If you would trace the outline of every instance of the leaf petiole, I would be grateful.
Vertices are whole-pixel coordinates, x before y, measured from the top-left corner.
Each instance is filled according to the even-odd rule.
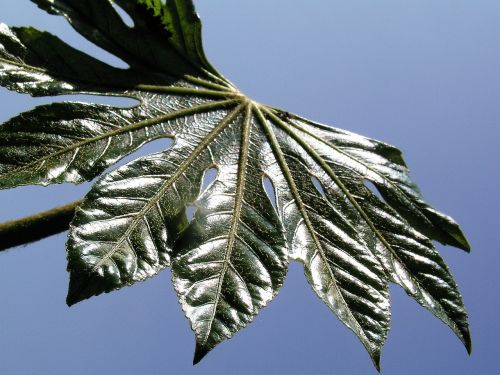
[[[68,230],[70,222],[74,216],[76,209],[84,200],[78,200],[66,205],[55,208],[32,215],[23,218],[10,221],[0,224],[0,251],[4,251],[13,247],[23,245],[40,240],[45,238]]]

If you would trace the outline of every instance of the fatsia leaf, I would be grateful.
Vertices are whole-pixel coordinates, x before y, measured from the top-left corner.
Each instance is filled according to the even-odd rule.
[[[390,323],[389,281],[401,285],[407,293],[451,327],[470,351],[467,317],[459,291],[447,267],[432,244],[433,239],[468,251],[470,247],[456,222],[429,206],[412,180],[399,150],[389,145],[342,130],[321,125],[292,114],[254,102],[240,92],[211,66],[202,50],[201,23],[190,0],[118,0],[114,2],[133,19],[133,27],[124,22],[109,0],[33,0],[38,6],[52,14],[64,16],[79,33],[128,64],[127,70],[112,67],[75,49],[53,35],[30,28],[0,27],[0,84],[12,90],[37,96],[86,93],[137,99],[137,104],[128,108],[73,102],[55,103],[38,107],[11,119],[0,127],[0,189],[32,184],[78,183],[96,178],[111,166],[149,141],[168,137],[174,141],[170,149],[137,159],[101,177],[92,188],[71,223],[67,249],[70,286],[67,301],[70,305],[93,296],[121,288],[149,278],[171,265],[174,286],[196,337],[195,364],[217,345],[246,326],[277,293],[285,279],[289,258],[303,263],[306,277],[315,293],[363,343],[377,368]],[[206,176],[211,169],[217,169],[217,177],[206,187]],[[263,182],[267,177],[273,184],[274,194],[268,195]],[[188,207],[197,209],[192,219],[187,216]],[[379,198],[367,185],[373,184],[380,194]]]

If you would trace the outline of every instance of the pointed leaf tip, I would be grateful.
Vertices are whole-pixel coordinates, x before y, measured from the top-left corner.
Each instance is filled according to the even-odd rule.
[[[193,365],[197,365],[210,351],[207,347],[202,345],[198,342],[197,341],[193,360]]]
[[[454,236],[457,241],[457,247],[467,252],[468,253],[470,253],[472,249],[472,247],[470,243],[463,232],[459,226],[458,228],[458,235],[456,235]]]
[[[444,240],[439,239],[437,240],[441,242],[446,245],[450,245],[457,248],[462,250],[468,253],[471,251],[471,246],[469,242],[459,224],[455,222],[452,218],[442,215],[447,217],[447,221],[443,220],[440,224],[446,236]]]
[[[66,298],[66,303],[68,307],[72,307],[73,305],[77,303],[77,302],[73,297],[68,294]]]
[[[106,293],[116,289],[110,286],[106,286],[103,279],[98,277],[97,275],[92,276],[86,273],[73,271],[70,275],[70,279],[67,297],[66,298],[66,304],[70,307],[80,302],[103,293],[104,292]]]
[[[459,224],[451,217],[447,215],[441,213],[430,207],[426,207],[425,211],[429,216],[429,217],[436,227],[439,228],[440,232],[435,238],[431,236],[434,239],[440,242],[445,245],[450,245],[454,247],[458,248],[467,252],[471,252],[471,246]]]
[[[88,295],[88,291],[85,290],[85,284],[90,285],[92,283],[85,283],[80,275],[77,275],[73,273],[70,275],[70,279],[68,291],[66,299],[66,304],[70,307],[83,300],[87,299],[92,295]]]
[[[380,352],[379,350],[376,356],[377,357],[372,356],[372,360],[376,370],[380,373],[381,372],[380,361]]]
[[[369,351],[369,354],[373,364],[376,370],[380,373],[381,370],[380,365],[381,352],[381,348],[377,348],[377,349],[373,351]]]
[[[472,341],[470,333],[470,331],[467,327],[467,329],[462,335],[461,340],[469,356],[470,355],[472,354]]]

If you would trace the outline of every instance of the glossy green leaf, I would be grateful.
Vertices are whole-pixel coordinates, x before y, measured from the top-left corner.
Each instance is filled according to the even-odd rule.
[[[72,48],[53,35],[30,28],[0,27],[0,84],[12,90],[37,96],[84,93],[134,98],[138,104],[127,108],[72,102],[48,104],[17,116],[0,126],[0,189],[32,184],[77,183],[97,178],[110,166],[148,142],[162,137],[174,140],[170,149],[137,159],[99,178],[72,220],[67,246],[70,277],[68,305],[145,280],[170,266],[179,300],[196,336],[195,364],[217,345],[242,329],[270,302],[284,282],[289,259],[304,263],[305,275],[314,292],[363,343],[377,368],[390,323],[389,281],[401,285],[407,293],[452,328],[470,351],[468,323],[462,299],[452,276],[431,241],[436,240],[468,251],[470,246],[456,223],[427,204],[413,181],[398,149],[381,142],[315,123],[295,115],[254,102],[241,93],[212,67],[204,55],[201,40],[201,24],[191,1],[129,0],[114,1],[133,19],[134,26],[125,24],[109,0],[33,0],[39,7],[53,14],[64,16],[79,33],[128,64],[127,70],[113,67]],[[268,194],[263,182],[267,177],[272,182],[275,194]],[[207,174],[215,168],[218,176],[207,185]],[[190,208],[197,210],[191,219],[187,213]],[[380,198],[369,186],[377,188]]]

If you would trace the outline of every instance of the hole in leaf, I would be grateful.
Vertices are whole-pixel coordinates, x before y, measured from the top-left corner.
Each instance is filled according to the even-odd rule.
[[[319,193],[324,197],[326,195],[322,185],[318,179],[314,176],[311,176],[311,180],[314,186]]]
[[[275,191],[275,187],[272,181],[269,177],[265,176],[263,178],[263,183],[264,189],[271,203],[276,210],[277,208],[277,200]]]
[[[193,220],[197,210],[197,207],[193,205],[188,205],[190,206],[187,206],[185,211],[188,222],[192,222],[192,220]]]
[[[56,36],[72,47],[98,59],[112,66],[119,68],[129,68],[129,65],[122,60],[89,41],[75,30],[63,17],[52,17],[42,12],[37,12],[31,19],[29,23],[32,27],[41,31],[46,31]],[[20,19],[20,14],[26,16],[23,11],[18,10],[23,6],[10,7],[15,10],[5,12],[4,6],[2,9],[2,22],[12,25],[18,23]],[[26,13],[31,13],[31,9],[26,9]],[[9,12],[12,15],[9,17]]]
[[[171,147],[173,143],[173,139],[169,138],[160,138],[149,142],[145,144],[137,150],[126,156],[122,159],[117,162],[104,171],[101,175],[106,174],[115,169],[143,156],[165,151]]]
[[[71,46],[113,67],[120,69],[128,69],[130,66],[123,60],[102,48],[93,43],[88,40],[71,28],[71,32],[66,33],[60,33],[57,35],[64,35],[63,40],[65,42]]]
[[[99,104],[111,106],[117,108],[129,108],[137,106],[140,102],[136,99],[125,97],[117,96],[95,95],[62,95],[57,97],[35,98],[32,99],[35,106],[46,104],[64,102],[81,102],[89,104]]]
[[[207,189],[216,179],[218,175],[218,171],[217,168],[212,167],[212,168],[206,170],[203,177],[202,190],[203,191]]]
[[[55,97],[32,97],[28,96],[24,97],[22,101],[19,100],[16,93],[9,92],[1,87],[0,92],[3,96],[3,104],[2,111],[0,111],[0,123],[1,123],[24,112],[32,111],[35,107],[54,103],[67,102],[77,102],[91,104],[97,104],[108,105],[117,108],[130,108],[138,105],[138,100],[131,98],[112,96],[82,95],[63,95]]]
[[[380,200],[384,202],[385,202],[384,198],[383,197],[379,191],[374,183],[366,179],[363,181],[365,186]]]
[[[112,5],[113,7],[120,17],[125,24],[130,27],[134,27],[134,22],[127,12],[113,2],[112,1]]]
[[[45,30],[61,39],[65,43],[72,47],[93,57],[111,66],[121,69],[128,69],[129,65],[123,60],[88,40],[80,34],[68,23],[63,20],[63,16],[56,20],[49,19],[51,22],[33,23],[32,26],[41,30]]]

